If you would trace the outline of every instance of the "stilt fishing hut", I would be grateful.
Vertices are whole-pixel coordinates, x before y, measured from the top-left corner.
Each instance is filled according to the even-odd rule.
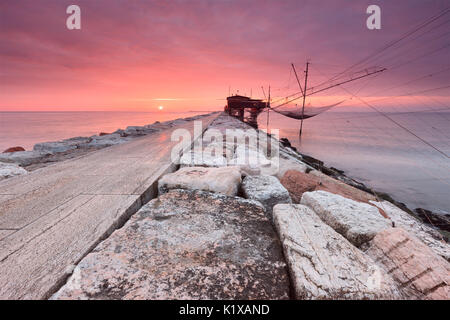
[[[257,116],[267,108],[267,129],[269,126],[269,111],[273,111],[293,119],[300,120],[299,136],[301,137],[302,134],[303,120],[313,117],[334,107],[345,101],[341,101],[328,106],[311,108],[305,105],[307,96],[308,97],[324,91],[385,71],[387,68],[373,67],[350,73],[343,72],[323,83],[314,87],[307,87],[309,67],[310,63],[307,61],[304,79],[304,85],[302,86],[293,63],[292,66],[300,91],[274,101],[270,98],[270,86],[267,100],[253,99],[245,96],[237,95],[227,97],[227,104],[225,107],[225,112],[257,128]],[[289,104],[302,99],[301,109],[297,104],[294,106]],[[262,87],[264,95],[265,97],[264,89]]]
[[[262,100],[258,99],[252,99],[248,97],[239,95],[236,95],[227,97],[227,104],[225,107],[225,112],[232,116],[236,117],[240,120],[247,123],[252,126],[256,128],[257,126],[257,117],[264,109],[268,107],[268,104]]]

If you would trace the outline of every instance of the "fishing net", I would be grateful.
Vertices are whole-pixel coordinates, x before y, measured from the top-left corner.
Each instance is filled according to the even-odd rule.
[[[320,114],[344,102],[345,101],[341,101],[337,103],[332,105],[321,107],[317,107],[305,106],[304,111],[305,112],[303,112],[301,107],[295,106],[288,106],[282,108],[284,109],[276,108],[269,108],[273,111],[283,115],[287,117],[300,120],[310,118]]]

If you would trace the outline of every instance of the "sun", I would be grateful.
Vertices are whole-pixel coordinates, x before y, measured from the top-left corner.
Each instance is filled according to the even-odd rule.
[[[159,106],[158,108],[159,110],[163,110],[164,108],[164,106]]]

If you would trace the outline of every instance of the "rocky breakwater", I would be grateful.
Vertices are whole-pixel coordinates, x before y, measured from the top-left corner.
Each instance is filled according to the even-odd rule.
[[[52,163],[81,156],[87,153],[115,145],[124,143],[136,138],[170,128],[182,123],[199,119],[211,115],[209,114],[191,117],[155,123],[143,126],[130,126],[125,129],[119,129],[112,133],[102,133],[89,137],[77,137],[51,142],[46,142],[35,144],[32,151],[27,151],[20,147],[15,147],[9,148],[0,154],[0,180],[23,174],[48,165]]]
[[[194,148],[181,156],[180,169],[161,178],[158,184],[159,196],[144,206],[122,227],[101,243],[78,264],[66,284],[54,295],[53,299],[347,299],[450,299],[449,280],[448,244],[439,240],[435,231],[425,226],[392,204],[378,201],[371,195],[344,183],[323,175],[302,161],[302,156],[293,150],[279,144],[275,137],[255,131],[235,119],[222,114],[210,125]],[[229,129],[246,130],[232,133]]]

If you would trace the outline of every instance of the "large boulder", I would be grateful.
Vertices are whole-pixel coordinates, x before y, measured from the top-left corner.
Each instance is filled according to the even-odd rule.
[[[0,162],[0,180],[1,180],[15,176],[26,174],[27,174],[27,170],[26,170],[15,164],[9,163],[4,163]]]
[[[183,154],[180,159],[179,163],[181,167],[216,167],[227,166],[227,160],[222,154],[214,155],[209,152],[205,151],[201,152],[194,151],[190,151]]]
[[[274,207],[274,222],[280,236],[290,272],[296,299],[395,299],[402,297],[391,278],[368,257],[322,221],[310,208],[302,205],[293,205],[279,204]]]
[[[0,162],[10,163],[14,163],[21,166],[28,166],[32,164],[39,163],[45,161],[47,154],[45,153],[40,152],[36,151],[18,151],[20,152],[5,153],[1,153],[0,156]]]
[[[300,203],[303,193],[318,190],[322,190],[341,195],[341,196],[352,199],[356,201],[365,202],[376,199],[374,196],[330,177],[323,175],[318,176],[301,172],[301,170],[293,169],[295,170],[286,170],[284,175],[280,180],[283,185],[289,192],[292,198],[295,203]],[[280,168],[286,168],[286,165],[281,165]]]
[[[274,175],[278,172],[279,168],[279,164],[277,161],[269,159],[264,155],[264,153],[248,147],[244,145],[237,145],[233,158],[228,161],[228,165],[233,166],[239,166],[241,169],[244,175]]]
[[[201,190],[233,196],[237,195],[239,186],[241,182],[241,170],[237,167],[223,167],[219,168],[205,167],[184,167],[175,172],[164,175],[158,182],[158,187],[160,194],[172,189],[180,189]]]
[[[292,203],[291,199],[287,190],[284,188],[276,177],[272,176],[262,175],[264,176],[248,176],[244,178],[242,185],[242,190],[246,198],[258,201],[263,204],[269,219],[272,220],[272,215],[273,207],[277,204],[288,204]]]
[[[438,231],[426,225],[406,212],[400,209],[393,204],[387,201],[377,202],[371,200],[371,203],[382,209],[394,223],[396,227],[400,227],[416,237],[433,250],[437,254],[441,256],[448,261],[450,261],[450,245],[443,240],[442,234]]]
[[[54,295],[52,299],[285,299],[289,298],[289,279],[280,243],[277,236],[259,204],[253,201],[199,191],[173,190],[148,203],[126,223],[124,227],[116,231],[83,259],[77,266],[66,284]]]
[[[318,214],[321,219],[339,233],[349,240],[353,244],[358,247],[368,242],[379,232],[391,227],[392,224],[390,220],[383,217],[377,208],[368,204],[359,202],[331,193],[324,191],[304,192],[300,203],[309,207]]]
[[[378,233],[371,242],[367,254],[373,258],[377,263],[381,264],[388,273],[398,282],[409,299],[429,299],[450,300],[450,264],[418,239],[401,228],[391,228]]]

